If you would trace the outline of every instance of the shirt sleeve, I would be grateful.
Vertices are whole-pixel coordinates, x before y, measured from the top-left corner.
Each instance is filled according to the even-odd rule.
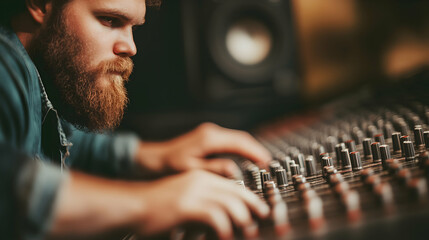
[[[31,119],[29,93],[29,88],[26,82],[29,76],[25,64],[18,54],[6,40],[0,38],[0,161],[0,239],[43,239],[50,226],[53,214],[52,210],[58,190],[68,174],[62,174],[59,168],[48,163],[36,160],[37,137],[39,137],[31,124],[36,124]]]
[[[57,191],[64,180],[68,177],[68,173],[61,173],[57,167],[50,164],[35,160],[23,153],[17,150],[11,150],[15,147],[2,143],[0,146],[1,161],[0,162],[0,215],[0,225],[2,238],[7,239],[43,239],[51,224],[53,214],[52,210],[54,205]]]
[[[134,167],[134,156],[136,152],[139,139],[136,135],[129,133],[101,134],[84,132],[73,127],[69,126],[71,132],[69,140],[73,145],[70,148],[70,156],[68,159],[68,165],[74,168],[82,170],[92,174],[108,177],[119,178],[123,178],[132,175]]]

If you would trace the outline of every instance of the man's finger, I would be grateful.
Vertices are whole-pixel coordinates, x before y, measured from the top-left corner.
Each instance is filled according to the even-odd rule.
[[[236,179],[240,179],[242,175],[240,168],[239,168],[235,162],[230,159],[216,158],[212,159],[201,159],[202,168],[208,171],[230,178]]]
[[[218,195],[218,202],[223,206],[224,210],[228,212],[235,225],[239,227],[244,228],[251,225],[252,223],[252,217],[250,213],[250,211],[245,203],[245,202],[238,198],[233,196],[223,195]]]
[[[200,213],[200,216],[197,216],[197,221],[201,221],[212,227],[217,234],[220,240],[221,239],[226,240],[234,238],[233,237],[233,231],[232,224],[230,218],[223,209],[218,206],[208,206],[205,210]]]
[[[269,151],[264,147],[253,137],[249,133],[241,131],[228,129],[217,127],[217,130],[213,130],[210,134],[206,134],[204,137],[208,139],[203,140],[203,148],[204,154],[227,153],[231,153],[240,155],[251,160],[257,164],[261,166],[266,167],[271,160],[271,155]]]
[[[228,192],[226,193],[228,194],[237,196],[241,199],[243,199],[246,204],[250,209],[254,213],[261,218],[264,218],[268,216],[270,210],[267,204],[260,199],[257,195],[252,192],[233,184],[224,184],[223,186],[223,190]]]

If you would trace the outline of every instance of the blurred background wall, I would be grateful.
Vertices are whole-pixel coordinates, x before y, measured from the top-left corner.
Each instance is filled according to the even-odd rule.
[[[190,129],[204,121],[212,121],[227,127],[249,130],[276,117],[318,106],[329,100],[348,94],[363,86],[374,86],[392,83],[420,71],[428,71],[429,61],[429,1],[417,0],[374,1],[364,0],[294,0],[290,1],[272,0],[164,0],[160,10],[149,9],[145,26],[134,33],[139,54],[134,58],[135,69],[128,87],[131,101],[121,128],[135,131],[146,139],[162,139],[171,137]],[[228,53],[232,46],[243,47],[239,44],[227,46],[227,40],[231,29],[237,27],[247,33],[251,39],[266,39],[271,47],[265,60],[258,63],[238,63]],[[248,19],[261,22],[266,28],[259,26]]]

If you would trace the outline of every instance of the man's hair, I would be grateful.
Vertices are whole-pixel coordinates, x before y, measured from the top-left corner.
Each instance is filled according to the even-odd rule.
[[[12,17],[16,15],[25,11],[26,9],[26,1],[24,0],[0,0],[0,23],[9,23]],[[156,8],[160,7],[162,0],[146,0],[146,6],[149,7],[156,7]],[[65,0],[60,0],[63,2],[67,2],[69,0],[63,1]],[[52,1],[59,1],[57,0],[49,0]]]

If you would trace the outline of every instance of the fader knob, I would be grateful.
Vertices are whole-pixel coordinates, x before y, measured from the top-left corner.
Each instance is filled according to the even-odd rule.
[[[292,178],[292,179],[294,186],[295,190],[298,190],[300,184],[302,184],[307,182],[305,177],[301,175],[294,175]]]
[[[395,175],[402,169],[402,165],[395,159],[388,159],[393,161],[390,162],[390,164],[389,161],[385,161],[388,162],[388,167],[389,167],[388,169],[390,174]]]
[[[276,183],[275,185],[274,181],[266,181],[265,183],[264,181],[264,186],[263,191],[265,194],[270,192],[274,189],[276,188]]]
[[[295,161],[292,160],[290,164],[291,174],[292,176],[296,175],[300,175],[301,173],[300,174],[300,169],[299,165],[295,164]]]
[[[317,157],[322,153],[326,152],[323,146],[322,146],[318,144],[314,144],[312,147],[312,152],[314,157]]]
[[[391,157],[389,147],[388,145],[381,145],[380,148],[381,158],[383,169],[388,169],[388,165],[387,160],[392,158]]]
[[[381,156],[381,160],[384,161],[391,158],[389,146],[387,145],[382,145],[379,147]]]
[[[316,166],[314,160],[315,159],[311,156],[308,156],[305,160],[306,169],[307,173],[307,176],[312,176],[316,174]]]
[[[346,192],[341,195],[341,199],[346,209],[349,221],[354,222],[360,219],[361,217],[360,200],[359,195],[356,190],[352,190]]]
[[[350,190],[350,186],[349,186],[348,182],[344,182],[346,181],[342,182],[341,182],[334,187],[334,191],[339,195],[340,195]]]
[[[409,181],[407,185],[412,195],[417,199],[421,201],[424,201],[427,197],[427,182],[425,178],[417,178]]]
[[[385,143],[384,136],[383,134],[377,134],[374,136],[375,142],[378,142],[382,145],[386,144]]]
[[[345,181],[344,180],[343,176],[339,173],[335,173],[337,174],[333,174],[328,177],[328,181],[331,186],[335,186],[341,182]]]
[[[355,142],[354,140],[349,140],[345,142],[346,146],[346,148],[348,148],[350,152],[352,152],[356,151],[356,147]]]
[[[317,196],[309,199],[310,200],[305,201],[305,207],[307,214],[309,222],[310,227],[312,230],[316,230],[321,228],[324,224],[324,223],[323,202],[321,198]]]
[[[323,164],[322,159],[325,157],[329,157],[329,153],[325,153],[327,152],[323,153],[320,153],[319,156],[319,162],[322,168],[323,168]]]
[[[401,146],[402,156],[405,156],[404,142],[406,141],[410,141],[410,137],[407,135],[403,135],[405,136],[401,136],[400,140],[401,142]]]
[[[275,231],[277,236],[281,236],[285,235],[290,227],[289,224],[288,213],[288,209],[286,203],[283,201],[277,201],[276,203],[271,206],[272,211],[271,212],[271,218],[273,222]]]
[[[368,168],[364,170],[361,173],[361,178],[364,183],[368,177],[374,175],[374,172],[372,168]]]
[[[358,152],[351,152],[350,155],[351,159],[352,169],[354,171],[358,171],[362,170],[362,164],[360,156],[360,153]]]
[[[424,138],[425,146],[428,150],[429,148],[429,131],[425,131],[424,134]]]
[[[339,142],[344,142],[351,139],[351,138],[348,134],[343,131],[340,131],[338,135]]]
[[[397,177],[402,184],[404,184],[408,183],[411,179],[412,176],[410,170],[407,168],[403,169],[402,169],[397,173]]]
[[[262,172],[261,170],[261,184],[264,190],[266,189],[264,189],[265,187],[265,183],[272,180],[271,179],[270,173],[265,171],[266,172]]]
[[[372,139],[370,138],[365,138],[363,141],[363,147],[364,157],[367,159],[371,158],[372,154],[371,151],[371,147]]]
[[[341,151],[341,160],[343,168],[351,168],[351,162],[350,158],[349,151],[348,149],[345,149]]]
[[[423,131],[421,127],[415,127],[414,131],[414,135],[415,141],[416,146],[419,146],[424,144],[423,135]]]
[[[276,186],[275,182],[270,180],[268,181],[267,181],[264,183],[265,189],[274,189]]]
[[[396,133],[392,133],[392,139],[393,151],[397,153],[401,151],[401,144],[400,140],[401,134],[400,132],[394,132]]]
[[[352,135],[353,139],[357,145],[360,145],[362,142],[364,138],[364,134],[361,130],[358,130],[354,131]]]
[[[403,121],[399,122],[399,123],[402,135],[408,135],[409,133],[409,128],[406,122],[404,121]]]
[[[292,159],[288,156],[283,156],[282,158],[278,159],[279,162],[282,167],[288,172],[290,172],[289,163],[291,160]]]
[[[288,185],[288,181],[286,171],[285,169],[279,169],[281,170],[276,170],[276,176],[278,187],[281,189],[285,189]]]
[[[375,142],[371,144],[371,150],[373,158],[373,162],[380,162],[381,160],[380,148],[380,144],[379,142]]]
[[[371,125],[369,127],[368,125],[367,132],[367,136],[370,137],[371,137],[377,134],[378,131],[376,127],[377,126]]]
[[[322,175],[327,181],[329,177],[329,176],[338,172],[337,171],[333,166],[325,166],[322,170]]]
[[[365,183],[370,189],[374,189],[374,187],[375,187],[381,183],[381,179],[379,175],[371,175],[366,178]]]
[[[277,161],[272,161],[269,165],[270,172],[271,176],[274,176],[275,175],[275,171],[282,168],[279,162]]]
[[[325,145],[326,145],[326,148],[327,152],[331,152],[330,153],[335,151],[335,146],[337,143],[337,139],[335,138],[336,137],[331,136],[327,137]]]
[[[392,135],[392,134],[394,131],[393,125],[389,122],[386,122],[385,126],[384,124],[384,134],[385,138],[387,138]]]
[[[322,159],[321,166],[323,170],[323,167],[328,166],[333,166],[333,161],[331,157],[327,156],[325,157],[323,157]]]
[[[298,189],[297,189],[301,194],[311,189],[311,184],[308,182],[304,182],[306,183],[302,183],[298,185]]]
[[[265,169],[260,169],[259,171],[262,187],[263,185],[263,174],[267,172],[266,171]]]
[[[415,151],[413,143],[410,141],[404,141],[403,144],[404,148],[404,152],[405,158],[407,161],[411,161],[415,159]]]
[[[337,163],[338,165],[341,164],[341,151],[345,149],[346,149],[346,148],[344,143],[339,143],[341,144],[337,144],[335,148],[336,155],[337,159]]]
[[[425,151],[419,154],[419,164],[420,168],[423,168],[421,169],[426,170],[427,163],[428,165],[429,163],[429,152],[427,151]],[[429,172],[426,172],[427,175]]]
[[[307,188],[305,189],[301,192],[300,197],[306,202],[310,200],[315,197],[318,197],[317,193],[312,189],[311,188]],[[304,185],[303,183],[302,185]]]
[[[375,186],[373,191],[382,205],[386,208],[388,208],[392,205],[394,200],[392,188],[390,184],[388,183],[382,183]]]
[[[304,173],[305,169],[305,165],[304,160],[305,158],[303,154],[301,153],[297,154],[295,157],[297,162],[295,162],[299,165],[300,171],[300,173]]]

